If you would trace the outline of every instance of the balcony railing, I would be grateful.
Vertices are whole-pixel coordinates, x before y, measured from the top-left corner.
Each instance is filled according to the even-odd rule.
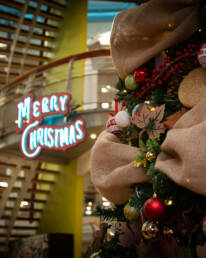
[[[80,105],[82,109],[107,109],[111,108],[111,102],[114,96],[115,91],[113,86],[117,82],[118,78],[114,69],[110,55],[110,49],[99,49],[97,50],[89,51],[69,56],[35,68],[20,76],[11,82],[3,86],[0,93],[0,107],[9,101],[18,99],[31,92],[33,92],[37,97],[53,92],[65,91],[69,92],[73,95],[76,95],[73,100],[74,104]]]

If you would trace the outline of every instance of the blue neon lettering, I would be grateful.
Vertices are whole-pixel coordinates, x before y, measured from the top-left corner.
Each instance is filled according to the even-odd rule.
[[[41,146],[45,145],[44,144],[44,133],[43,128],[38,128],[37,133],[37,143],[40,143]]]
[[[55,131],[51,128],[48,128],[48,147],[50,148],[54,147],[54,140],[52,135],[54,132]]]
[[[60,134],[60,130],[58,129],[53,130],[55,131],[55,147],[58,148],[59,148]]]
[[[37,147],[37,139],[36,138],[37,134],[35,129],[33,132],[31,132],[29,140],[29,147],[32,151],[33,150]]]
[[[69,145],[69,130],[66,126],[65,128],[60,129],[60,147],[64,147],[64,145]]]
[[[50,99],[50,108],[51,112],[56,111],[58,112],[59,111],[58,102],[58,97],[54,95],[52,95]]]
[[[59,100],[60,100],[61,107],[61,111],[64,112],[66,109],[66,104],[68,97],[68,95],[63,95],[65,96],[60,96]]]
[[[39,145],[33,153],[29,153],[27,150],[26,141],[27,143],[27,137],[29,132],[31,128],[38,126],[39,122],[40,121],[35,121],[35,122],[26,127],[26,128],[22,134],[21,141],[21,145],[22,153],[28,158],[34,158],[38,155],[39,155],[41,151],[41,147]]]
[[[39,101],[35,101],[33,104],[33,116],[36,118],[40,116],[40,112],[38,110],[40,105]]]
[[[49,104],[49,99],[46,97],[45,96],[42,100],[42,113],[44,114],[45,113],[49,113],[50,111],[48,106]]]
[[[78,133],[76,136],[77,140],[81,140],[82,139],[84,135],[82,131],[81,127],[83,124],[84,123],[80,120],[78,120],[75,122],[75,126]]]
[[[48,128],[44,128],[44,140],[45,146],[48,146]]]
[[[20,102],[18,105],[18,121],[17,125],[20,130],[22,127],[22,121],[24,118],[28,120],[29,122],[30,120],[31,104],[31,98],[30,96],[26,98],[25,97],[24,102]]]
[[[75,129],[74,125],[71,125],[70,128],[69,140],[70,144],[76,143],[75,130]]]

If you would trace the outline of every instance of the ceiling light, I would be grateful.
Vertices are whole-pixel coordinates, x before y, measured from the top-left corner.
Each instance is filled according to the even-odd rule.
[[[4,43],[0,43],[0,47],[2,47],[2,48],[7,46],[8,45]]]
[[[8,183],[6,182],[0,182],[0,187],[6,188],[7,186],[8,188]]]
[[[91,140],[92,139],[96,139],[97,135],[93,133],[90,135]]]
[[[87,210],[91,211],[91,207],[89,206],[87,206],[86,209]]]
[[[108,89],[111,89],[111,86],[110,85],[106,85],[107,90]]]
[[[110,202],[106,201],[104,203],[103,201],[103,206],[108,207],[110,206]]]
[[[86,210],[85,213],[87,215],[91,215],[92,213],[92,211],[88,210]]]
[[[92,201],[88,202],[88,206],[92,206],[94,204],[91,202]]]
[[[101,107],[104,109],[108,109],[109,107],[109,103],[105,103],[107,102],[103,103],[102,102]]]
[[[104,93],[108,92],[107,88],[101,88],[101,92]]]
[[[29,205],[29,202],[27,201],[21,201],[20,206],[22,208]]]
[[[0,54],[0,58],[2,59],[8,57],[5,55]]]

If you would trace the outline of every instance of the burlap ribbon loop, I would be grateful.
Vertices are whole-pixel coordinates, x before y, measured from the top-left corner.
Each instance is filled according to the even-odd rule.
[[[104,130],[98,138],[92,150],[91,161],[91,178],[94,184],[104,197],[116,204],[122,204],[126,202],[131,194],[130,189],[130,185],[136,182],[144,182],[148,180],[148,178],[143,172],[141,168],[134,167],[134,158],[139,151],[139,149],[131,146],[120,143],[119,139],[114,135]]]
[[[111,53],[115,67],[121,79],[123,79],[130,73],[154,57],[158,55],[164,50],[172,46],[189,38],[197,27],[197,15],[196,8],[192,0],[151,0],[149,2],[122,12],[116,16],[113,24],[111,36]]]
[[[206,99],[198,104],[192,109],[185,114],[178,120],[173,129],[169,131],[165,140],[162,146],[163,153],[158,156],[155,166],[156,169],[165,174],[178,184],[183,186],[199,194],[206,195]]]

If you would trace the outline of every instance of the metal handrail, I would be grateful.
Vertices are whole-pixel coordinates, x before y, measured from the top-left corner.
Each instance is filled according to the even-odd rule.
[[[102,57],[106,56],[110,56],[110,49],[98,49],[96,50],[88,51],[72,55],[56,60],[47,64],[42,65],[35,68],[22,75],[19,76],[15,79],[9,83],[5,85],[1,88],[1,91],[8,89],[8,91],[18,86],[18,84],[22,82],[32,75],[34,75],[38,73],[44,72],[53,68],[55,68],[62,65],[66,64],[71,61],[69,60],[75,59],[75,61],[79,60],[83,60],[89,58]]]

